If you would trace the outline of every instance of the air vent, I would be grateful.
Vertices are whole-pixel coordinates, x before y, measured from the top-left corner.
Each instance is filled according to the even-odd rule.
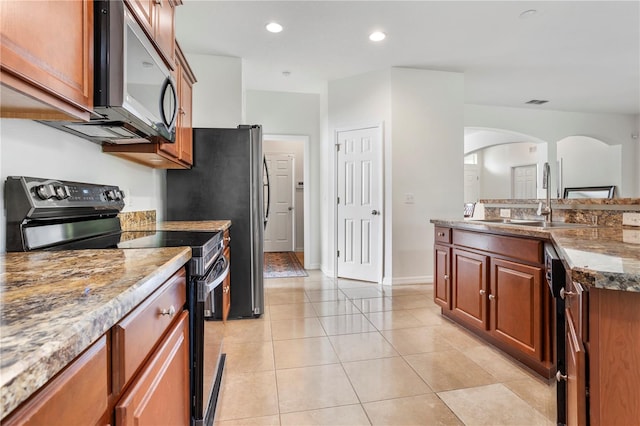
[[[534,99],[527,102],[525,103],[528,104],[539,105],[544,104],[550,101],[546,100],[538,100]]]

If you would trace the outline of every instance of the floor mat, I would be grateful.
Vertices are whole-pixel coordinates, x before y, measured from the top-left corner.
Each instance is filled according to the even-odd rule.
[[[293,252],[264,252],[264,278],[304,277],[308,275]]]

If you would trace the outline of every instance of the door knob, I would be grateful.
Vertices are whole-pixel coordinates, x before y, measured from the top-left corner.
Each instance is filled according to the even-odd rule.
[[[378,210],[372,210],[371,214],[375,216],[375,215],[379,215],[380,214]]]
[[[290,211],[292,211],[294,208],[291,206],[289,206],[288,209]]]

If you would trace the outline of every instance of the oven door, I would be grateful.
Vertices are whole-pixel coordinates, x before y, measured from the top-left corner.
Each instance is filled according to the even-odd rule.
[[[229,263],[225,256],[220,255],[204,277],[195,279],[196,297],[193,333],[194,360],[193,365],[193,416],[195,425],[212,425],[223,372],[225,356],[222,352],[223,326],[222,321],[206,321],[205,311],[211,308],[214,289],[222,283],[229,273]]]

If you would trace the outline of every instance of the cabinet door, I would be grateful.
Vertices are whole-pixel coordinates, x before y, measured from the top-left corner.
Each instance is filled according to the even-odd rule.
[[[453,314],[460,320],[471,326],[483,329],[487,329],[489,325],[487,319],[487,296],[488,288],[487,284],[488,266],[488,256],[459,249],[453,249],[453,263],[452,265],[454,282],[452,292],[452,306]]]
[[[586,370],[585,368],[586,360],[584,347],[578,336],[574,327],[574,321],[570,309],[566,309],[566,350],[567,402],[566,413],[568,426],[581,425],[586,425]]]
[[[42,119],[89,119],[89,112],[93,107],[93,0],[76,1],[0,1],[0,53],[2,85],[2,117]]]
[[[436,244],[434,247],[434,264],[435,268],[434,275],[434,289],[433,287],[434,302],[445,309],[451,309],[450,284],[450,257],[451,249],[448,247]]]
[[[108,376],[110,362],[106,335],[103,336],[51,381],[41,389],[24,404],[1,422],[4,426],[17,425],[91,425],[98,424],[107,410],[108,406],[109,387]]]
[[[491,280],[489,300],[490,321],[491,325],[490,332],[495,338],[540,361],[543,359],[542,330],[542,269],[505,260],[493,258],[491,268]]]
[[[192,109],[192,84],[185,71],[183,66],[179,68],[184,72],[180,72],[180,93],[179,100],[180,104],[179,113],[180,114],[178,131],[180,136],[180,141],[179,150],[180,148],[179,159],[191,166],[193,162]]]
[[[175,36],[174,13],[174,6],[172,1],[168,0],[156,0],[154,4],[154,20],[153,24],[154,30],[154,37],[157,44],[169,65],[173,68],[175,63]]]
[[[230,287],[230,272],[225,279],[223,283],[222,293],[222,316],[223,322],[226,322],[229,313],[231,300]],[[224,251],[224,255],[230,263],[230,249],[228,245]]]
[[[122,399],[115,406],[116,424],[120,426],[134,425],[138,426],[153,425],[188,425],[190,421],[190,388],[189,375],[188,312],[184,311],[151,358]]]

